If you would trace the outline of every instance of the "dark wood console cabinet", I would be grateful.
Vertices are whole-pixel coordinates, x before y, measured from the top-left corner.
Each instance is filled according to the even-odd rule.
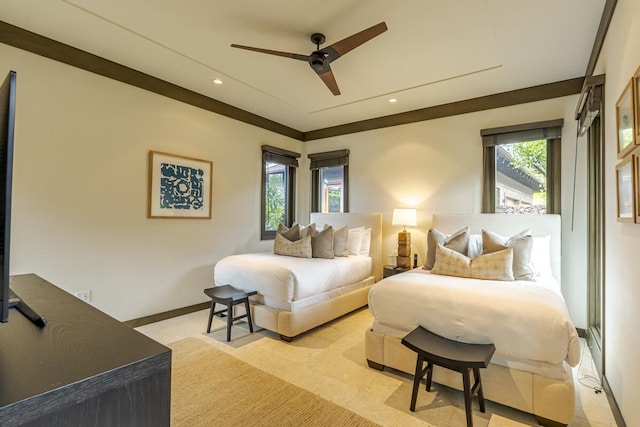
[[[9,323],[0,323],[0,426],[61,426],[170,426],[171,350],[147,337],[37,276],[33,274],[12,276],[10,286],[28,305],[48,321],[44,328],[39,328],[15,309],[10,309]]]

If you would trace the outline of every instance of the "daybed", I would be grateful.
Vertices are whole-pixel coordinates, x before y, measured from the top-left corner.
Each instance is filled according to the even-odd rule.
[[[381,253],[381,239],[382,217],[380,213],[311,213],[310,222],[319,226],[330,225],[336,230],[342,227],[371,229],[369,255],[352,255],[330,259],[312,258],[299,258],[266,253],[232,255],[221,260],[214,266],[214,280],[216,285],[229,284],[239,289],[259,291],[257,296],[251,298],[251,310],[254,324],[279,334],[282,340],[291,341],[293,337],[366,305],[369,289],[382,276]]]
[[[435,274],[420,268],[384,279],[372,287],[369,297],[369,306],[375,321],[365,335],[365,353],[370,367],[382,370],[387,366],[413,375],[417,355],[400,343],[401,338],[419,325],[449,339],[472,343],[495,343],[496,352],[489,367],[482,373],[485,398],[535,415],[542,425],[566,425],[573,420],[575,408],[575,393],[571,366],[575,366],[580,358],[579,340],[560,291],[560,217],[556,215],[505,215],[486,214],[435,215],[432,228],[451,234],[469,225],[471,234],[480,234],[483,228],[507,237],[530,228],[536,245],[532,254],[537,276],[530,280],[503,281],[474,279]],[[460,375],[445,369],[435,369],[433,381],[462,390]],[[504,250],[512,255],[513,249]]]

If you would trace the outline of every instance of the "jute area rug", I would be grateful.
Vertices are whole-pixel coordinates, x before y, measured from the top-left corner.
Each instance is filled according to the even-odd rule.
[[[173,427],[221,426],[378,426],[376,424],[351,411],[246,363],[195,338],[187,338],[169,345],[173,351],[172,366],[171,423]]]

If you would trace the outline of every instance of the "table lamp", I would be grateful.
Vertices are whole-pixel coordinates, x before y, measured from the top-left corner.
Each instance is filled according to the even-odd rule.
[[[407,268],[411,268],[411,234],[406,230],[406,226],[417,226],[416,209],[397,208],[393,210],[392,225],[402,225],[404,230],[398,233],[398,246],[397,267]]]

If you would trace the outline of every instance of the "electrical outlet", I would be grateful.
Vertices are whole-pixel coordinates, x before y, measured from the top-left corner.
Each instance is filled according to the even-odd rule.
[[[82,291],[78,291],[74,292],[74,296],[75,296],[83,301],[88,302],[90,302],[91,298],[91,295],[90,290],[80,290]]]

